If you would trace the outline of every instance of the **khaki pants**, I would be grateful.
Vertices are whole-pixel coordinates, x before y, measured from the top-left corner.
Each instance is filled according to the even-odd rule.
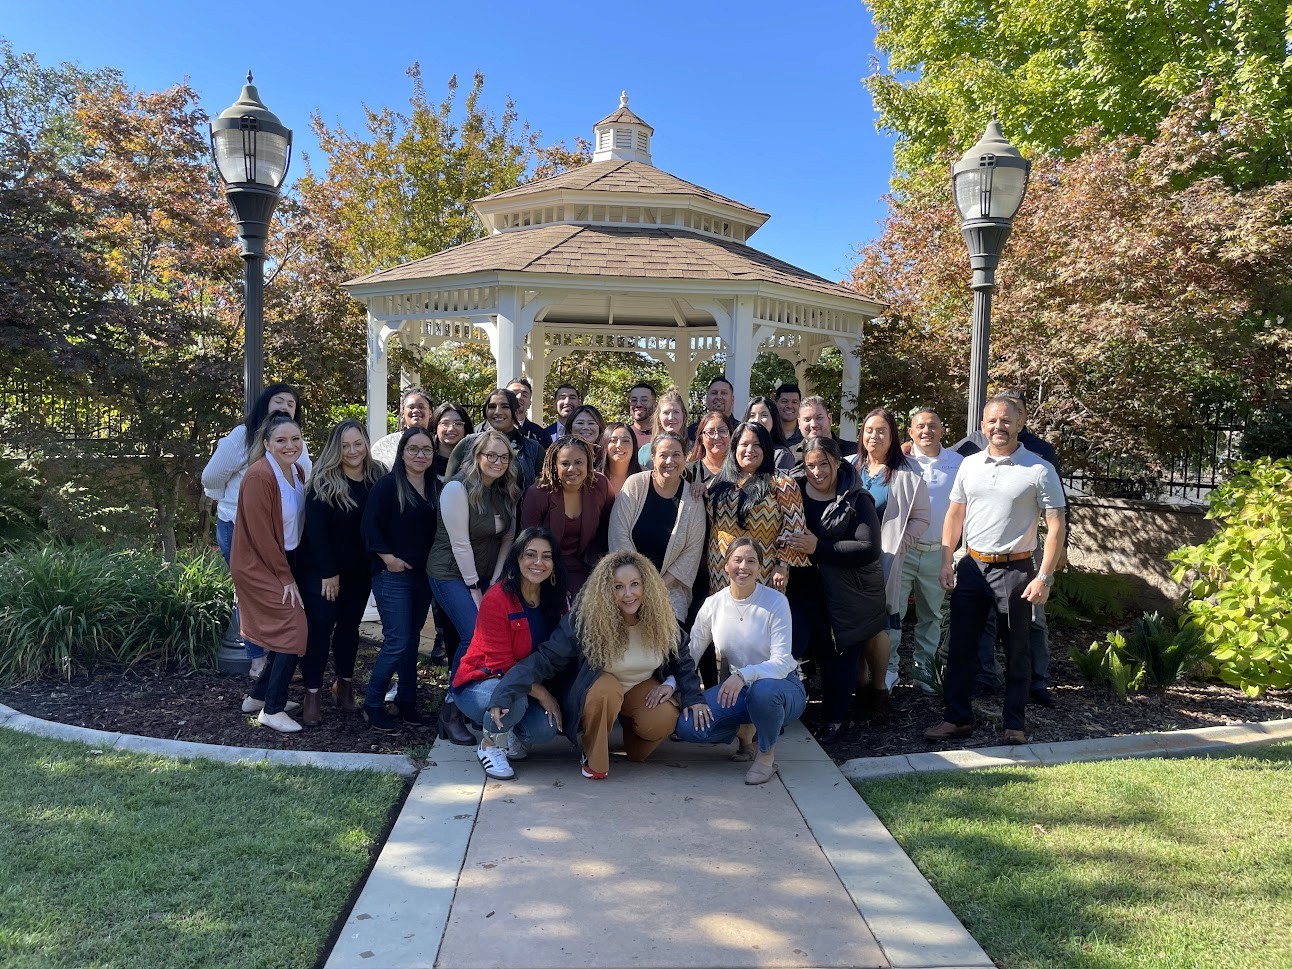
[[[651,709],[646,706],[646,696],[660,682],[652,677],[625,692],[612,674],[602,673],[590,688],[584,703],[580,727],[582,749],[591,770],[607,773],[609,766],[609,734],[617,718],[622,722],[624,743],[628,759],[634,762],[644,761],[663,740],[670,736],[676,727],[679,707],[673,697]]]

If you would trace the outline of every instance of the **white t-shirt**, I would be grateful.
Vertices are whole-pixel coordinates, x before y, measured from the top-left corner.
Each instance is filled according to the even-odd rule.
[[[291,551],[298,547],[304,527],[305,484],[299,481],[294,471],[290,480],[285,476],[277,462],[266,456],[275,473],[280,489],[284,529],[285,551]]]
[[[692,657],[697,662],[712,642],[715,646],[720,668],[725,660],[731,672],[739,671],[748,684],[764,678],[784,679],[798,667],[791,650],[791,618],[788,600],[783,594],[760,583],[744,601],[735,599],[729,587],[709,597],[701,607],[693,625],[690,643]]]

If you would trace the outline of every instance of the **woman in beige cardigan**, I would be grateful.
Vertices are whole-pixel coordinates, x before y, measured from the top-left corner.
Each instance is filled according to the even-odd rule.
[[[705,553],[706,512],[703,501],[694,496],[682,476],[685,465],[684,444],[680,435],[672,431],[660,431],[650,443],[652,469],[628,476],[613,507],[609,527],[609,547],[611,551],[629,550],[638,552],[652,562],[663,578],[675,614],[679,622],[683,622],[689,610],[693,583]]]

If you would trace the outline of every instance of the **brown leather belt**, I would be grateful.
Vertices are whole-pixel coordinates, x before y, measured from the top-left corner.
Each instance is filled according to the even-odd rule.
[[[973,558],[986,564],[1000,564],[1028,559],[1032,559],[1032,551],[1009,553],[983,553],[968,547],[967,552]]]

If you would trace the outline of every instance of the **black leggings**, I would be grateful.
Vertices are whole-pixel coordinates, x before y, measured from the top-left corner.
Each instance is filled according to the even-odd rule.
[[[302,677],[306,690],[322,689],[330,646],[336,675],[345,680],[353,677],[359,637],[359,628],[371,590],[371,575],[366,568],[361,572],[340,575],[338,597],[332,602],[323,596],[321,589],[322,577],[304,575],[298,584],[303,599],[308,626],[307,650],[302,662]]]

